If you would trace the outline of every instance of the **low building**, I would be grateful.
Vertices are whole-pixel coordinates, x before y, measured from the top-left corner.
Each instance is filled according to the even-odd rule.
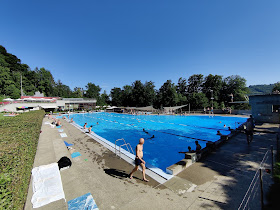
[[[8,104],[6,104],[0,107],[0,112],[6,111],[7,112],[23,111],[30,110],[34,110],[43,109],[46,111],[52,111],[59,110],[57,111],[79,110],[91,110],[95,109],[96,105],[96,99],[71,98],[64,98],[62,99],[58,97],[54,97],[34,96],[22,96],[21,99],[16,100]]]
[[[58,100],[57,102],[60,109],[69,110],[70,108],[70,110],[74,109],[79,110],[91,110],[95,109],[97,100],[96,99],[92,99],[74,98],[63,98],[62,100]]]
[[[265,95],[257,95],[249,96],[249,102],[251,106],[252,110],[252,114],[255,119],[256,122],[267,123],[280,123],[280,94],[269,94]]]

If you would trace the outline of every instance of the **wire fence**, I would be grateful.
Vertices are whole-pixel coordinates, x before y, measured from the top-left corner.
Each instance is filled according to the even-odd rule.
[[[258,169],[257,169],[251,182],[246,193],[245,194],[242,201],[241,202],[239,207],[238,210],[247,210],[252,209],[256,210],[260,209],[264,209],[265,199],[266,199],[265,195],[269,192],[270,187],[273,182],[272,176],[273,172],[273,165],[274,157],[273,148],[271,145],[271,148],[267,150],[260,164]]]

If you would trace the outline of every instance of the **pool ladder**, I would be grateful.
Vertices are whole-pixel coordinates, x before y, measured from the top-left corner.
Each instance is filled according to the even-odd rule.
[[[122,141],[125,143],[119,146],[119,157],[121,157],[121,148],[122,146],[126,146],[127,147],[127,151],[130,152],[130,150],[132,154],[134,154],[133,150],[130,144],[131,143],[126,143],[126,142],[122,137],[121,139],[117,139],[115,142],[115,153],[117,157],[117,143],[118,141]]]

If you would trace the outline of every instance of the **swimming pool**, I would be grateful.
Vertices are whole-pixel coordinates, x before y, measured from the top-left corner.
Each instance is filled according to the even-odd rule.
[[[236,128],[247,120],[247,118],[237,117],[225,117],[219,116],[209,117],[208,115],[202,116],[177,116],[155,115],[132,115],[100,112],[98,113],[71,114],[70,116],[78,125],[83,126],[86,121],[89,127],[91,124],[93,126],[92,130],[98,135],[106,139],[114,144],[117,139],[124,138],[127,143],[130,143],[134,150],[140,138],[145,138],[144,151],[144,158],[146,162],[165,171],[167,167],[174,164],[184,158],[184,154],[179,154],[180,151],[187,151],[188,146],[195,150],[195,145],[194,141],[198,140],[203,149],[208,141],[214,142],[221,138],[216,134],[218,130],[222,133],[226,135],[230,133],[227,127]],[[123,144],[123,142],[118,142],[117,145]],[[143,131],[144,128],[146,132]]]

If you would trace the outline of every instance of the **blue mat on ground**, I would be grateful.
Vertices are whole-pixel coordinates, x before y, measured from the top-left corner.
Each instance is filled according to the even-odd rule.
[[[65,141],[64,142],[67,147],[69,146],[73,146],[74,144],[69,143]]]
[[[68,210],[86,210],[84,209],[93,210],[98,210],[98,208],[91,194],[90,193],[86,193],[88,194],[83,195],[72,200],[68,201]]]
[[[57,128],[61,128],[61,126],[56,126]]]
[[[71,157],[74,158],[82,155],[78,152],[75,152],[71,154]]]

